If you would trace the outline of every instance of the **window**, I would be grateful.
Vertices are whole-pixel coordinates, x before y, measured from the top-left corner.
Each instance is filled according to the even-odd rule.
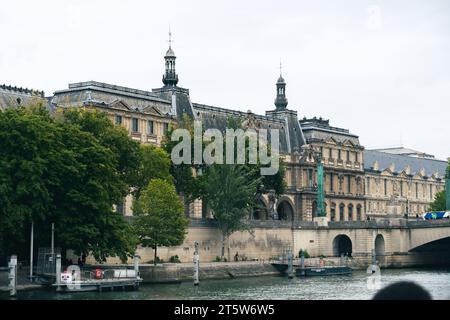
[[[151,120],[149,120],[148,123],[148,132],[146,133],[150,134],[154,134],[154,122]]]
[[[335,203],[331,203],[330,212],[330,219],[331,221],[335,221],[336,215],[336,205]]]
[[[329,187],[330,192],[331,192],[335,191],[333,189],[333,173],[330,173],[330,189]]]
[[[345,205],[341,203],[339,209],[339,221],[343,221],[345,220],[344,217],[344,211]]]
[[[311,187],[312,187],[313,183],[312,178],[313,180],[312,173],[313,175],[312,169],[308,169],[308,186]]]
[[[342,150],[338,149],[338,160],[341,160],[341,151]]]
[[[348,149],[346,152],[346,157],[347,161],[350,161],[350,152]]]
[[[368,176],[367,181],[367,187],[366,194],[370,194],[370,179]]]
[[[116,115],[115,118],[115,124],[117,125],[121,125],[122,123],[122,116],[120,115]]]
[[[132,131],[135,132],[139,132],[139,123],[137,118],[132,118]]]
[[[416,182],[415,184],[416,198],[418,198],[418,183]]]
[[[354,205],[350,204],[348,206],[348,218],[350,221],[354,220],[353,213],[353,206]]]
[[[355,152],[355,162],[359,162],[359,156],[358,152]]]
[[[403,181],[401,181],[400,184],[400,195],[403,196]]]
[[[432,190],[432,186],[430,183],[430,199],[433,199]]]
[[[347,191],[350,195],[351,191],[351,177],[352,176],[348,175],[347,182]]]
[[[323,148],[321,145],[320,149],[320,153],[323,158]]]
[[[384,179],[384,194],[387,195],[387,179]]]
[[[329,158],[332,159],[332,148],[329,148]]]
[[[167,123],[163,123],[163,131],[164,135],[168,130],[169,128],[169,124]]]

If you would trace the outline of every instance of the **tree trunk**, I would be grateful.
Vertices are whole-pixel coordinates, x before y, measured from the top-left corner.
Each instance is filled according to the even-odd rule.
[[[226,236],[223,232],[222,237],[222,241],[221,256],[221,261],[224,261],[225,251],[225,244],[226,240]]]
[[[156,265],[157,251],[157,247],[155,244],[154,249],[154,265]]]

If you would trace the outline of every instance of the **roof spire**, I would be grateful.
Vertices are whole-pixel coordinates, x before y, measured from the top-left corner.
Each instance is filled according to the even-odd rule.
[[[280,76],[282,76],[282,66],[281,57],[280,59],[280,67],[279,65],[280,71]]]
[[[170,25],[169,26],[169,41],[168,39],[169,44],[169,48],[171,48],[171,43],[173,42],[172,37],[172,35]]]

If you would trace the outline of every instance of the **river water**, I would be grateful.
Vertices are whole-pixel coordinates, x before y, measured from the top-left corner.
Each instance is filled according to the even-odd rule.
[[[279,276],[272,276],[219,280],[203,280],[198,287],[194,287],[193,282],[186,282],[174,284],[142,285],[138,291],[131,291],[73,293],[57,294],[51,291],[41,290],[19,292],[17,299],[46,299],[54,300],[77,299],[118,299],[129,300],[182,299],[227,299],[280,299],[284,300],[293,299],[314,299],[318,300],[327,299],[371,299],[378,289],[368,284],[368,274],[364,271],[354,271],[352,275],[338,276],[297,278],[291,279]],[[445,269],[381,269],[380,288],[395,282],[404,280],[413,281],[421,285],[430,292],[434,299],[450,299],[450,268]],[[7,299],[3,292],[0,299]]]

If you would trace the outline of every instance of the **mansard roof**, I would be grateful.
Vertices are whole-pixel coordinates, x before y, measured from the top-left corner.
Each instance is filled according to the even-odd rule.
[[[397,173],[402,171],[409,166],[411,175],[420,175],[423,168],[426,177],[429,177],[436,173],[442,178],[445,174],[445,171],[447,167],[447,162],[440,160],[414,157],[403,155],[397,155],[374,150],[364,150],[364,168],[367,170],[373,170],[373,164],[376,160],[379,166],[378,170],[382,171],[394,164]]]
[[[300,123],[305,137],[308,142],[319,141],[327,141],[330,137],[339,144],[344,144],[349,142],[354,146],[360,146],[359,139],[357,135],[350,133],[348,129],[341,128],[330,126],[329,121],[322,118],[315,117],[310,119],[304,118],[299,121]]]
[[[157,93],[108,84],[93,81],[70,84],[68,89],[56,91],[51,101],[57,106],[67,107],[68,106],[79,106],[93,104],[105,107],[135,111],[146,112],[151,108],[155,108],[162,114],[169,114],[171,109],[171,99],[166,99]]]
[[[244,127],[252,128],[256,130],[261,129],[266,129],[268,134],[268,140],[270,143],[270,129],[279,129],[280,151],[281,154],[287,154],[293,152],[293,146],[295,142],[295,136],[289,134],[289,123],[284,119],[268,116],[254,114],[250,111],[246,112],[239,111],[201,104],[193,103],[194,110],[196,119],[202,120],[206,129],[213,128],[225,131],[227,127],[229,118],[234,118],[240,120]],[[287,124],[288,129],[285,128]]]
[[[2,84],[4,85],[0,85],[0,110],[3,110],[7,108],[14,108],[31,103],[40,102],[44,104],[47,108],[52,109],[48,100],[45,96],[44,92],[42,91],[30,89],[8,85]]]

